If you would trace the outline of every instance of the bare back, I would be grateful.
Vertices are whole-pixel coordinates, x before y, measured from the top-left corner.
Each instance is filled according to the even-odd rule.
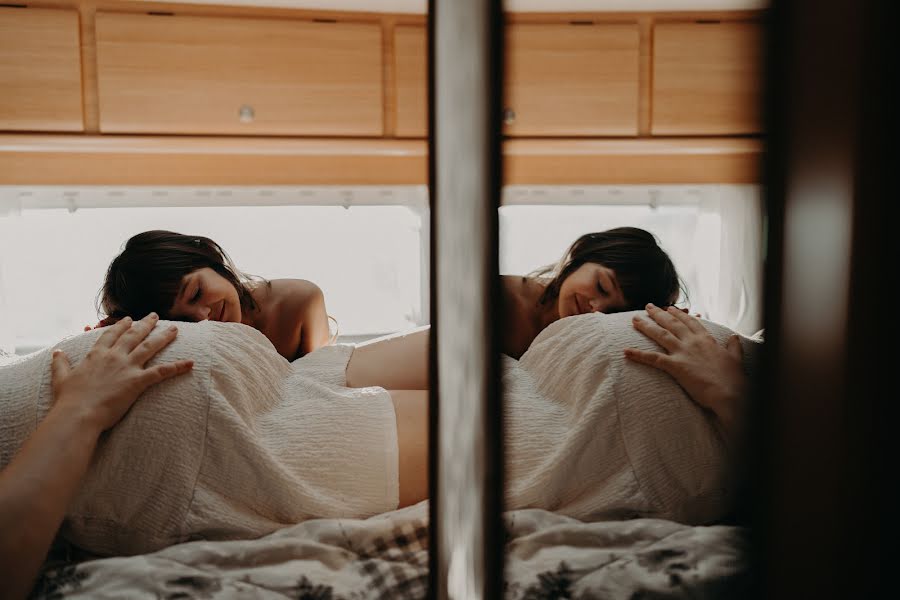
[[[545,287],[535,279],[522,276],[514,276],[504,275],[501,279],[501,287],[504,302],[503,329],[501,341],[501,352],[517,359],[521,357],[541,330],[546,327],[548,318],[547,314],[552,314],[551,310],[542,307],[537,303]]]
[[[272,343],[280,355],[292,361],[326,344],[329,338],[328,318],[322,291],[312,282],[299,279],[275,279],[270,281],[270,285],[261,285],[254,289],[252,293],[260,308],[253,318],[251,325],[261,331]]]

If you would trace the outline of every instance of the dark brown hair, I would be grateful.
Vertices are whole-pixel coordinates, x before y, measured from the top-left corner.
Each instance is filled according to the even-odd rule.
[[[254,278],[238,270],[221,247],[214,241],[204,236],[186,235],[164,230],[154,230],[137,234],[128,240],[120,254],[110,264],[98,299],[99,309],[107,318],[107,322],[114,321],[126,316],[139,319],[154,311],[162,318],[171,318],[170,311],[180,290],[183,277],[201,268],[210,268],[223,277],[237,290],[243,312],[255,310],[257,306],[251,295],[248,283]]]
[[[622,227],[583,235],[572,244],[560,262],[537,271],[530,275],[550,280],[539,301],[540,305],[557,299],[562,284],[567,277],[585,263],[595,263],[605,266],[614,272],[627,304],[625,310],[636,310],[644,308],[650,302],[662,307],[674,304],[683,288],[676,270],[668,254],[659,246],[655,237],[649,232],[635,227]]]

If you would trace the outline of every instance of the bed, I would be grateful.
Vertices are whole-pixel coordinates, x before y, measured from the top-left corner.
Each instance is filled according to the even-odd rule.
[[[127,557],[66,561],[64,553],[44,571],[34,591],[34,598],[89,598],[112,597],[145,598],[297,598],[323,600],[378,598],[415,599],[426,597],[428,581],[428,501],[410,507],[362,520],[328,519],[310,520],[252,541],[188,542],[153,553]],[[507,531],[505,597],[510,600],[536,600],[546,598],[690,598],[735,597],[747,584],[747,531],[737,526],[688,526],[661,519],[649,519],[588,523],[539,509],[523,509],[505,513]]]

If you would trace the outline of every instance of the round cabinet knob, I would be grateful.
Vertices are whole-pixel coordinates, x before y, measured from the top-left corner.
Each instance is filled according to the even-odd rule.
[[[510,108],[505,108],[503,112],[503,120],[505,124],[510,125],[515,121],[516,116],[515,111]]]
[[[242,105],[239,109],[239,118],[240,122],[245,123],[249,123],[253,121],[255,117],[255,112],[252,106],[246,105]]]

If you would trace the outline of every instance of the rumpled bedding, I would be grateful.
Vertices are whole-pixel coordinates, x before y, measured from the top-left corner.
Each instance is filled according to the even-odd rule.
[[[306,521],[254,541],[190,542],[142,556],[97,559],[46,571],[33,592],[34,598],[195,598],[218,599],[243,598],[301,598],[313,600],[357,600],[367,598],[426,599],[428,576],[428,502],[363,520],[330,519]],[[639,598],[722,598],[736,595],[747,582],[746,531],[734,526],[689,526],[657,519],[586,523],[537,508],[506,512],[504,516],[508,532],[504,598],[509,600]]]

